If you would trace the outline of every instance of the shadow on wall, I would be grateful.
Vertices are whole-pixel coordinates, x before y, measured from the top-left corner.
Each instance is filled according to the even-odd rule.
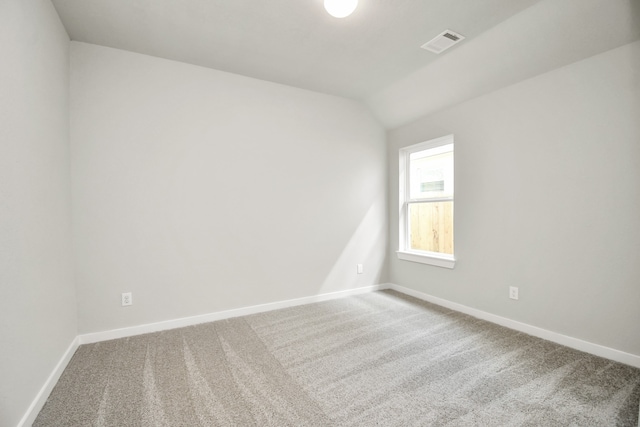
[[[367,211],[331,269],[317,293],[322,294],[379,284],[385,278],[385,261],[387,245],[387,230],[385,218],[386,200],[382,195],[376,198]],[[358,275],[356,269],[357,264],[363,264],[363,273]]]

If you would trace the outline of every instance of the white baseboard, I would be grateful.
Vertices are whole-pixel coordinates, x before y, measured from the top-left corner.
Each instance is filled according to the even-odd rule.
[[[22,418],[16,427],[28,427],[32,425],[40,411],[44,405],[54,387],[80,344],[79,337],[75,337],[52,372],[49,376]]]
[[[512,329],[569,347],[578,350],[635,367],[640,368],[640,356],[628,353],[561,334],[506,318],[430,295],[408,288],[394,284],[388,284],[387,287],[404,294],[460,312]]]
[[[50,375],[21,420],[16,427],[28,427],[32,425],[60,377],[79,345],[120,338],[188,326],[219,320],[259,313],[317,302],[326,301],[343,297],[371,292],[389,288],[388,284],[376,285],[288,300],[195,316],[119,329],[76,336]]]
[[[124,328],[80,335],[78,337],[81,344],[86,344],[138,335],[189,326],[209,322],[237,317],[265,312],[274,310],[330,300],[344,297],[376,291],[389,288],[387,284],[376,285],[334,292],[289,300],[281,301],[200,315],[147,324]]]
[[[494,323],[572,348],[632,366],[640,368],[640,356],[624,352],[557,333],[499,316],[391,283],[371,286],[282,301],[189,317],[119,329],[87,334],[77,336],[72,342],[37,395],[18,425],[18,427],[27,427],[31,425],[44,405],[50,393],[68,364],[79,345],[149,333],[253,314],[318,302],[387,289],[391,289],[395,291]]]

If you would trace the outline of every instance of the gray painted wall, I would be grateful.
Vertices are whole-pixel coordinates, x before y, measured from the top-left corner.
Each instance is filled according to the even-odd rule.
[[[401,147],[449,134],[455,134],[456,152],[455,252],[458,261],[454,271],[398,260],[393,254],[390,258],[390,278],[392,282],[445,299],[542,328],[640,356],[640,191],[640,74],[640,42],[635,42],[463,103],[389,132],[390,192],[390,254],[397,250],[398,170],[397,151]],[[520,298],[517,302],[508,298],[508,286],[519,286]]]
[[[49,0],[3,0],[0,4],[0,50],[2,57],[0,72],[0,287],[2,294],[0,301],[0,426],[16,425],[77,334],[76,319],[76,304],[71,261],[69,158],[69,40]]]
[[[16,425],[78,332],[88,333],[392,281],[438,297],[633,354],[640,355],[640,261],[640,193],[636,190],[640,177],[640,43],[633,43],[466,102],[388,133],[389,178],[384,132],[360,103],[161,59],[70,41],[48,0],[0,1],[0,44],[4,58],[0,73],[0,284],[0,425]],[[450,270],[397,260],[397,149],[404,146],[451,133],[456,135],[456,269]],[[71,259],[71,213],[73,217],[78,301]],[[120,307],[120,292],[133,291],[134,306]],[[520,287],[520,301],[507,299],[507,286]],[[355,275],[355,263],[365,264],[364,275]],[[385,248],[391,247],[389,263],[385,261]]]
[[[113,329],[371,285],[386,281],[387,218],[385,133],[364,107],[352,101],[190,65],[93,45],[71,42],[72,182],[75,254],[80,333]],[[133,291],[133,306],[120,307],[120,293]],[[364,263],[364,275],[356,275],[356,263]]]

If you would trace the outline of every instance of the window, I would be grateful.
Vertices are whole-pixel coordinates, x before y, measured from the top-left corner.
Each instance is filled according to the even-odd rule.
[[[400,162],[399,177],[400,188],[399,243],[398,257],[401,259],[444,267],[453,268],[455,263],[454,252],[454,214],[454,146],[453,135],[450,135],[401,149],[399,155]]]

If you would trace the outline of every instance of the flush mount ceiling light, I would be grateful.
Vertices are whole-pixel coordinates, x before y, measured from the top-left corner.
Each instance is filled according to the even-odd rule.
[[[331,15],[337,18],[343,18],[350,15],[356,8],[359,0],[324,0],[324,6],[327,12]]]

